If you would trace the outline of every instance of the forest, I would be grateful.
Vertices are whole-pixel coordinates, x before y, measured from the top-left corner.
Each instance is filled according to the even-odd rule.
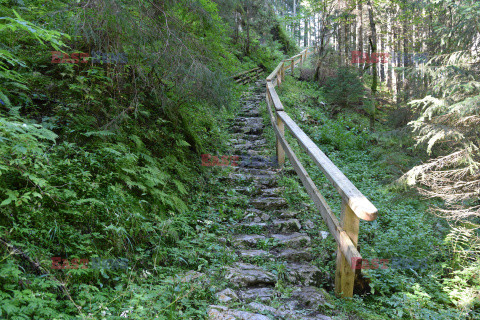
[[[0,319],[172,319],[249,320],[480,319],[480,0],[0,0]]]

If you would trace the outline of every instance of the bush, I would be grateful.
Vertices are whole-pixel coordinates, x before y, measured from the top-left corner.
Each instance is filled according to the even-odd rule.
[[[327,99],[329,103],[341,107],[354,107],[362,104],[362,101],[365,94],[365,90],[358,74],[347,67],[343,67],[338,69],[335,76],[327,79],[324,86]]]

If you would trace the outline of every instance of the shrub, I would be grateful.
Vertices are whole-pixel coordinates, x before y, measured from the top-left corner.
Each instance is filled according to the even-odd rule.
[[[327,79],[324,87],[328,102],[341,107],[353,107],[362,104],[362,100],[365,94],[365,90],[361,81],[357,73],[346,67],[344,67],[337,69],[336,76]]]

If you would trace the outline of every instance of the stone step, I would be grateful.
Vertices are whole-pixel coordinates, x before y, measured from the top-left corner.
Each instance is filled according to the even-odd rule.
[[[279,209],[283,208],[287,206],[287,203],[285,199],[278,197],[257,197],[259,198],[252,199],[250,202],[255,208],[263,210],[272,210]]]
[[[289,261],[293,262],[306,261],[310,261],[313,259],[311,251],[311,248],[307,248],[299,250],[290,248],[285,248],[287,249],[278,250],[273,252],[273,254],[277,259]]]
[[[256,222],[258,223],[263,221],[267,221],[271,220],[271,216],[265,213],[264,211],[253,208],[250,208],[245,211],[243,220],[245,221],[243,222]]]
[[[273,298],[281,296],[280,295],[280,293],[269,287],[265,287],[263,288],[251,288],[243,289],[237,292],[238,295],[241,300],[247,302],[259,299],[257,300],[264,302],[268,302],[272,300]]]
[[[295,218],[301,213],[297,211],[285,210],[287,211],[283,211],[279,216],[279,217],[284,219]]]
[[[211,320],[272,320],[268,317],[260,314],[257,314],[241,310],[229,309],[228,307],[215,305],[211,305],[208,310],[208,319]]]
[[[239,117],[234,120],[236,120],[235,123],[240,126],[241,126],[253,127],[264,126],[263,119],[262,117]]]
[[[258,245],[258,241],[264,240],[267,238],[265,236],[259,235],[235,235],[237,236],[233,236],[232,243],[236,248],[254,248]]]
[[[291,232],[298,231],[301,229],[301,225],[298,219],[290,219],[288,220],[274,220],[273,223],[273,228],[278,231],[281,232]]]
[[[304,287],[299,287],[291,292],[291,298],[297,300],[297,308],[306,308],[316,310],[321,306],[325,305],[326,301],[324,293],[319,289],[315,287],[311,286],[306,286]]]
[[[287,278],[290,283],[301,284],[306,286],[313,285],[321,285],[322,275],[321,271],[317,267],[307,263],[298,263],[288,262],[286,265],[287,274]]]
[[[278,167],[278,162],[277,164],[276,159],[270,159],[259,156],[245,157],[247,156],[240,156],[240,160],[235,162],[237,163],[239,168],[258,169],[263,169],[274,168]],[[260,147],[264,147],[267,145],[260,145]],[[241,159],[244,158],[246,159]]]
[[[277,187],[278,183],[278,179],[276,176],[266,175],[256,175],[254,179],[256,187],[257,188],[270,188]]]
[[[219,301],[223,303],[227,303],[231,301],[238,301],[239,299],[238,295],[232,289],[228,288],[216,294],[215,295]]]
[[[292,291],[291,298],[286,303],[282,304],[278,309],[258,302],[251,302],[247,305],[250,309],[260,313],[265,313],[274,315],[276,320],[279,318],[284,319],[295,320],[306,319],[331,320],[331,318],[321,314],[317,311],[319,307],[324,305],[326,303],[323,295],[319,291],[319,290],[313,287],[301,287]]]
[[[277,243],[286,247],[297,248],[304,248],[308,246],[310,246],[311,241],[310,237],[306,234],[302,233],[293,233],[289,234],[274,234],[270,236],[277,242]]]
[[[225,267],[224,269],[226,270],[225,279],[228,280],[231,285],[237,288],[241,287],[264,286],[274,286],[278,278],[273,273],[266,271],[260,267],[256,266],[256,265],[238,262],[231,267]]]
[[[233,126],[231,127],[231,131],[235,133],[242,133],[248,135],[261,135],[263,132],[264,128],[263,123],[262,125],[252,126],[238,126],[240,125]]]
[[[282,187],[280,187],[278,188],[261,189],[257,189],[262,196],[265,197],[277,197],[286,189]]]
[[[260,111],[257,109],[250,109],[248,110],[242,110],[239,114],[240,116],[249,117],[258,117],[260,115]]]
[[[260,149],[265,148],[268,146],[265,144],[255,144],[251,142],[246,142],[248,143],[230,145],[232,146],[230,147],[235,150],[235,153],[240,154],[249,154],[245,151],[252,149]],[[246,163],[247,162],[244,162],[244,166]]]
[[[257,177],[253,175],[246,173],[234,173],[234,172],[228,174],[228,177],[221,177],[220,180],[225,180],[242,181],[246,182],[247,181],[253,181],[258,178]]]
[[[261,136],[262,135],[257,136],[253,135],[246,135],[248,136],[243,135],[239,135],[234,138],[229,139],[229,142],[233,144],[243,144],[247,142],[250,142],[254,144],[265,144],[267,143],[266,139]]]
[[[270,170],[270,167],[264,168],[244,168],[238,167],[233,170],[236,172],[240,172],[248,174],[255,176],[273,176],[277,173],[274,171]],[[274,195],[277,196],[278,198],[278,195]]]
[[[239,257],[242,258],[257,258],[257,257],[265,259],[273,258],[275,256],[274,255],[266,251],[262,250],[239,250],[238,253]]]
[[[238,187],[234,189],[236,192],[244,195],[251,195],[255,194],[256,190],[254,188],[248,187]]]
[[[265,231],[271,225],[266,223],[267,222],[258,222],[254,221],[252,222],[248,222],[240,223],[235,226],[237,232],[250,233],[260,233]]]
[[[263,118],[261,117],[250,117],[238,116],[240,117],[236,117],[234,120],[235,123],[262,123],[263,125]],[[250,111],[254,109],[249,109],[245,111]]]

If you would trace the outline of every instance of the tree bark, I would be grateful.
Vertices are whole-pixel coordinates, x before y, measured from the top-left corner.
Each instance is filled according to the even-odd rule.
[[[374,130],[375,121],[376,103],[376,95],[378,82],[377,75],[377,59],[375,58],[375,54],[377,50],[377,38],[376,27],[373,14],[373,8],[370,0],[366,3],[368,4],[369,20],[370,24],[371,34],[369,41],[371,49],[371,53],[370,57],[373,57],[372,68],[371,66],[372,74],[373,78],[371,87],[372,93],[372,108],[370,116],[370,130]]]

